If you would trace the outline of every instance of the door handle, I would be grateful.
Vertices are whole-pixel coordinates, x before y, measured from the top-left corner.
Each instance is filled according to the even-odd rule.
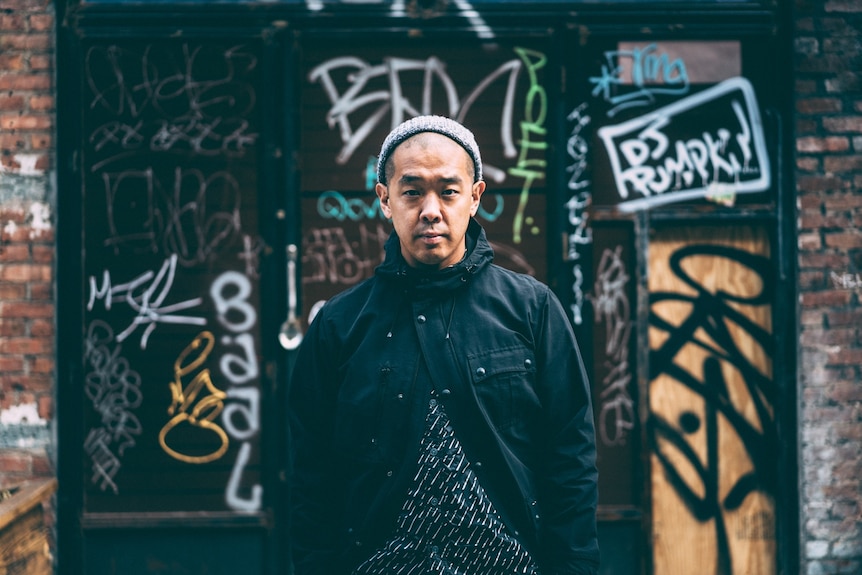
[[[303,338],[301,323],[297,316],[297,295],[296,264],[298,252],[298,247],[294,244],[289,244],[286,249],[287,251],[287,318],[282,324],[279,333],[278,339],[283,348],[287,350],[295,350],[300,344]]]

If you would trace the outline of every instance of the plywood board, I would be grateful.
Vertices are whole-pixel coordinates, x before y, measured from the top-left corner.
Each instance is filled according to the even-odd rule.
[[[649,251],[650,324],[649,328],[650,366],[648,435],[651,449],[653,572],[665,575],[698,573],[770,575],[776,572],[775,547],[775,463],[777,442],[774,418],[775,395],[771,350],[772,283],[769,242],[765,230],[745,226],[661,229],[652,236]]]

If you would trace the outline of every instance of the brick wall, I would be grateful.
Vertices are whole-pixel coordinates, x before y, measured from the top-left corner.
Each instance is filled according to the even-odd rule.
[[[811,575],[838,573],[862,573],[862,389],[862,227],[862,13],[862,0],[795,0],[796,137],[796,163],[799,218],[800,370],[800,393],[802,572]]]
[[[54,371],[54,240],[51,205],[55,187],[53,175],[54,93],[53,51],[54,41],[54,9],[50,0],[0,0],[0,486],[11,485],[30,477],[52,475],[50,431],[53,419]]]

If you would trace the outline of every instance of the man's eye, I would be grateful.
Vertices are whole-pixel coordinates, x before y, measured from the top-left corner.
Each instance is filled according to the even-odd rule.
[[[458,193],[457,190],[451,189],[445,189],[442,194],[445,196],[450,196],[454,195]]]
[[[417,196],[421,193],[417,190],[406,190],[403,192],[405,196]]]

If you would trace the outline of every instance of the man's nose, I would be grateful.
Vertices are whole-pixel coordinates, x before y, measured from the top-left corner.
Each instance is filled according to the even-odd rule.
[[[436,194],[426,194],[423,198],[420,218],[424,221],[432,222],[440,220],[440,200]]]

